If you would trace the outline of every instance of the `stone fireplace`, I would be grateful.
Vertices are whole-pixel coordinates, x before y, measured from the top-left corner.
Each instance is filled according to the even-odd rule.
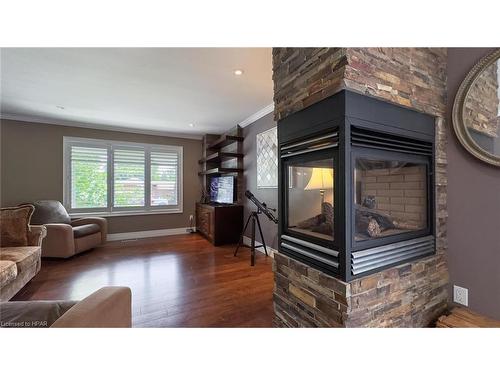
[[[446,243],[446,166],[444,130],[446,49],[309,48],[275,48],[273,54],[274,100],[280,150],[280,246],[275,258],[275,325],[288,327],[311,326],[427,326],[446,308],[448,275],[445,259]]]

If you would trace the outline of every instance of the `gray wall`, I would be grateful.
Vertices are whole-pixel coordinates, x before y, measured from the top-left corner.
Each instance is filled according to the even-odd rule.
[[[184,146],[184,189],[183,194],[184,208],[183,213],[172,214],[147,215],[112,217],[108,217],[109,233],[116,233],[177,228],[189,226],[189,215],[195,213],[195,203],[200,197],[201,186],[197,173],[199,169],[197,161],[201,158],[201,141],[196,140],[147,135],[123,132],[108,131],[55,125],[2,120],[1,125],[1,207],[10,206],[40,199],[52,199],[63,201],[63,136],[82,137],[144,143],[164,144]]]
[[[448,256],[451,285],[456,284],[469,289],[469,305],[471,309],[500,320],[500,169],[486,164],[472,157],[459,143],[452,129],[451,110],[457,89],[467,73],[479,59],[492,50],[484,48],[449,48],[448,53],[448,143],[447,147],[448,159],[448,239],[449,249]]]
[[[251,191],[259,200],[267,203],[269,207],[277,208],[278,204],[278,194],[277,189],[265,188],[261,188],[257,189],[256,162],[256,135],[275,126],[276,122],[273,119],[273,112],[251,124],[243,129],[243,134],[245,138],[243,146],[244,158],[244,181],[245,189]],[[278,229],[277,224],[272,223],[265,215],[260,215],[260,220],[265,239],[267,245],[275,249],[279,248],[277,236]],[[244,212],[246,221],[250,212],[256,209],[256,205],[244,197],[244,203],[245,207]],[[250,236],[250,228],[247,228],[246,236]],[[261,242],[258,234],[256,240]],[[278,217],[278,211],[275,216]]]

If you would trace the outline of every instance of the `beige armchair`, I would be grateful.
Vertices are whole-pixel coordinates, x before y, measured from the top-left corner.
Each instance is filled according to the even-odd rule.
[[[35,210],[31,219],[31,224],[43,225],[46,227],[47,235],[42,244],[42,257],[48,257],[67,258],[105,243],[107,236],[107,222],[105,218],[95,217],[88,217],[77,219],[71,219],[63,205],[60,202],[52,200],[41,200],[33,203]]]

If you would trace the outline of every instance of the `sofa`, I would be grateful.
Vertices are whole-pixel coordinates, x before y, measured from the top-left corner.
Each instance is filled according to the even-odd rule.
[[[64,207],[59,201],[53,200],[41,200],[31,203],[35,208],[31,221],[32,224],[46,226],[47,234],[42,245],[42,257],[46,257],[67,258],[79,253],[92,249],[105,243],[107,239],[107,222],[105,218],[95,217],[88,217],[76,219],[71,218]]]
[[[35,226],[29,224],[31,216],[34,210],[33,206],[2,208],[0,218],[0,227],[1,231],[0,240],[0,301],[7,301],[20,291],[39,271],[41,266],[41,245],[46,232],[44,226]]]
[[[0,326],[4,328],[122,328],[131,327],[131,290],[127,287],[103,287],[81,301],[22,301],[0,302]]]

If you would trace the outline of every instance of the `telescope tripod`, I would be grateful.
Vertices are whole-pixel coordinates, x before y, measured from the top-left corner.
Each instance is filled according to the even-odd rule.
[[[236,256],[240,246],[244,246],[243,241],[244,235],[249,224],[251,221],[251,243],[250,247],[251,251],[251,266],[255,266],[255,249],[263,246],[266,256],[268,256],[267,250],[258,215],[261,213],[261,209],[251,212],[247,220],[241,235],[236,250],[235,248],[234,256]],[[262,245],[255,246],[256,224],[257,224],[260,235],[262,241]]]

